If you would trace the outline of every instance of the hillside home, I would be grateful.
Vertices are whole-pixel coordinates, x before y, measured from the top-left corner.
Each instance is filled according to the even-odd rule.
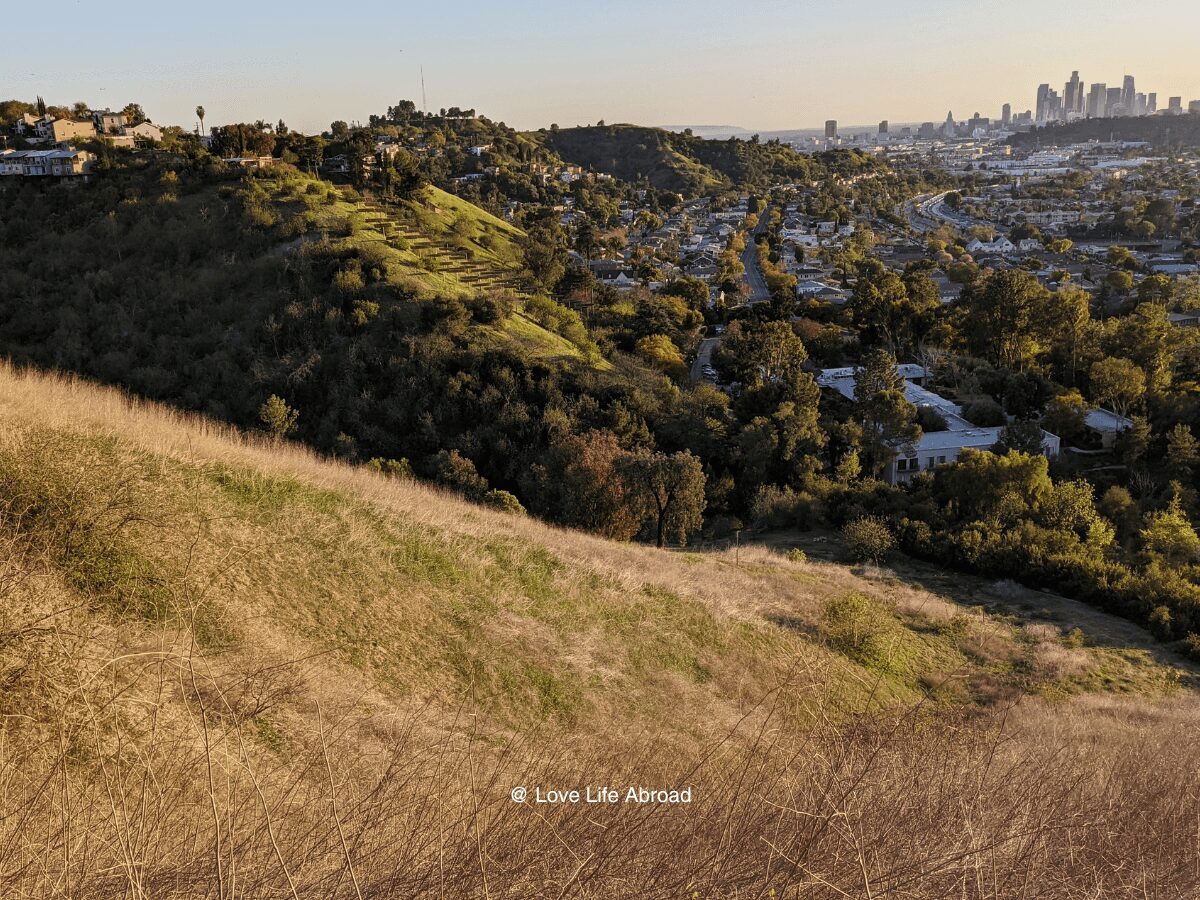
[[[92,124],[96,133],[107,135],[119,134],[127,123],[125,114],[106,109],[104,111],[92,111]]]
[[[60,148],[51,150],[7,151],[0,153],[0,176],[41,177],[86,177],[90,172],[95,156],[87,151]]]
[[[50,122],[49,129],[49,139],[56,143],[72,140],[89,140],[95,137],[95,130],[91,123],[62,119],[55,119]]]

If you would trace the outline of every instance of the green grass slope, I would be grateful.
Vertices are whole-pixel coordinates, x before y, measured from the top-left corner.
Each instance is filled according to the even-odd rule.
[[[399,282],[424,293],[442,296],[467,296],[494,289],[520,289],[521,253],[519,245],[523,232],[482,209],[432,186],[424,186],[408,199],[384,202],[370,195],[365,198],[350,190],[340,191],[294,172],[284,176],[258,178],[257,183],[285,222],[298,215],[310,234],[329,234],[348,246],[369,247],[387,264],[391,276]],[[319,203],[306,202],[315,190],[321,198]]]

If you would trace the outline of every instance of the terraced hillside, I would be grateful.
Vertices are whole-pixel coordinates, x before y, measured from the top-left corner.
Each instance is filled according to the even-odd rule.
[[[520,291],[523,285],[520,242],[524,235],[518,228],[461,199],[432,186],[424,186],[409,199],[384,201],[372,193],[363,197],[349,188],[338,189],[296,172],[281,176],[260,177],[254,184],[285,221],[297,218],[305,223],[307,241],[324,236],[351,246],[367,248],[389,268],[391,276],[417,292],[440,296],[466,296],[497,289]]]
[[[519,229],[477,207],[434,187],[425,187],[414,200],[388,204],[369,196],[362,204],[363,240],[379,235],[394,250],[411,254],[419,275],[432,279],[431,288],[453,287],[464,293],[475,293],[501,289],[518,291],[522,288],[520,253],[517,243],[523,235]]]
[[[885,572],[810,561],[767,550],[673,553],[605,541],[475,506],[410,481],[385,478],[77,382],[0,368],[0,872],[7,896],[346,897],[435,896],[860,896],[925,896],[1016,897],[1029,878],[1056,896],[1066,884],[1119,891],[1149,882],[1182,896],[1196,875],[1175,856],[1194,835],[1198,775],[1186,761],[1197,726],[1192,671],[1131,631],[1122,645],[1001,585],[965,583],[930,591]],[[516,787],[691,787],[693,803],[536,806],[514,801]]]

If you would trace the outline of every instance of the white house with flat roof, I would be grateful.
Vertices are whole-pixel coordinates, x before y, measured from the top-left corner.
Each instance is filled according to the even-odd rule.
[[[999,442],[1004,427],[980,427],[966,420],[959,405],[923,387],[927,372],[924,367],[913,364],[897,365],[897,372],[903,379],[906,398],[919,409],[926,408],[936,411],[946,423],[946,430],[923,432],[922,436],[912,447],[900,448],[882,476],[890,484],[907,483],[920,471],[931,471],[938,466],[956,462],[964,449],[989,450]],[[853,401],[854,395],[856,367],[823,370],[817,378],[818,386],[834,390]],[[1043,430],[1042,453],[1051,458],[1058,456],[1061,449],[1060,438]]]

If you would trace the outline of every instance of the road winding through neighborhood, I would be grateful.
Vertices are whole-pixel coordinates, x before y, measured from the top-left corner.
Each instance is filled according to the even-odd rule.
[[[757,257],[757,243],[755,238],[764,232],[770,219],[771,203],[768,202],[760,212],[756,227],[747,235],[746,246],[742,253],[741,258],[745,271],[744,279],[750,291],[747,302],[749,305],[769,301],[770,294]]]

